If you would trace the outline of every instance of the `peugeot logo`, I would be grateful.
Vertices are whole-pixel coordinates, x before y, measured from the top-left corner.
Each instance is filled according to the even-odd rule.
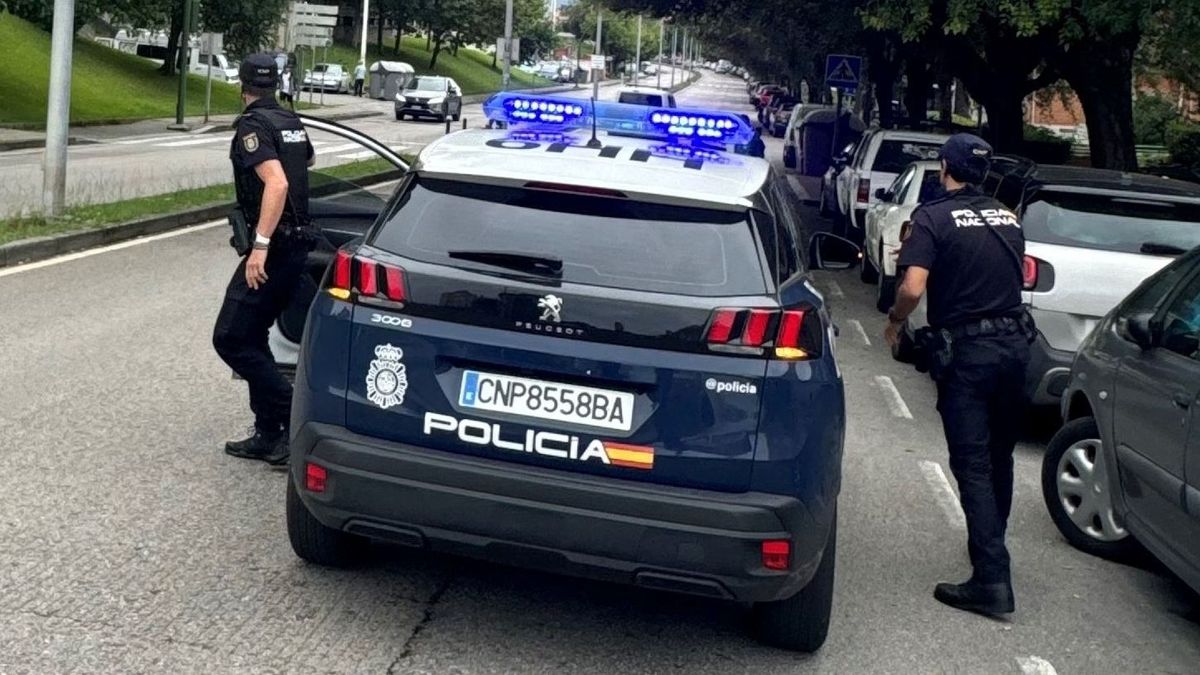
[[[542,321],[551,321],[557,323],[561,322],[561,312],[563,304],[563,299],[553,294],[549,294],[539,299],[537,307],[543,310],[539,320]]]

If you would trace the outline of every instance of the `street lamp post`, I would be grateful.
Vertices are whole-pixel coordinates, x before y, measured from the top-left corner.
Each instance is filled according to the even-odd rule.
[[[677,48],[678,32],[678,28],[673,26],[673,35],[671,57],[670,61],[671,65],[671,76],[670,85],[671,89],[674,89],[675,83],[675,60]]]
[[[64,211],[71,80],[71,68],[74,33],[74,0],[55,0],[52,21],[51,66],[49,84],[46,137],[44,159],[43,204],[44,214],[48,217],[59,217]]]
[[[663,58],[665,27],[665,19],[660,19],[660,46],[658,54],[658,60],[656,68],[656,88],[661,89],[661,69]]]
[[[360,46],[360,61],[365,65],[367,50],[368,29],[369,15],[369,0],[363,0],[362,9],[362,22]],[[382,15],[379,20],[382,21]]]
[[[598,10],[597,19],[597,27],[594,53],[594,56],[602,54],[601,46],[602,36],[602,22],[603,24],[602,10]],[[592,69],[593,77],[593,101],[598,100],[600,79],[603,75],[603,69],[598,74],[595,68]]]
[[[637,28],[637,43],[635,53],[635,68],[633,76],[635,86],[640,81],[641,65],[640,61],[642,34],[642,22],[643,18],[639,13]]]
[[[502,90],[508,90],[510,84],[511,70],[512,37],[513,25],[513,0],[506,0],[504,36],[503,45],[504,52],[503,57],[502,86]]]

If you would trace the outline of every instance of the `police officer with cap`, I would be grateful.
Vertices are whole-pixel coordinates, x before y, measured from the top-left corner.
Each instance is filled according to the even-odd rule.
[[[268,345],[268,331],[289,303],[298,284],[313,239],[309,229],[307,168],[314,162],[314,151],[299,117],[280,106],[274,97],[279,75],[276,62],[270,55],[257,54],[247,57],[240,66],[244,112],[237,120],[230,153],[238,205],[246,223],[252,227],[253,247],[242,260],[229,283],[214,329],[213,344],[220,357],[248,384],[250,405],[255,417],[254,433],[247,439],[226,444],[225,452],[236,457],[264,460],[272,464],[286,464],[288,457],[287,429],[293,387],[279,371]]]
[[[943,422],[951,469],[957,481],[968,528],[968,552],[974,571],[964,584],[938,583],[934,598],[954,608],[989,615],[1007,614],[1016,610],[1005,534],[1013,497],[1013,453],[1023,416],[1023,385],[1034,326],[1022,303],[1024,238],[1018,219],[1006,206],[982,193],[978,186],[989,172],[992,150],[984,140],[969,134],[955,134],[940,148],[941,182],[947,194],[921,205],[913,215],[911,233],[902,245],[898,261],[904,275],[884,334],[891,345],[899,343],[901,328],[927,291],[928,303],[930,370],[937,384],[937,406]]]

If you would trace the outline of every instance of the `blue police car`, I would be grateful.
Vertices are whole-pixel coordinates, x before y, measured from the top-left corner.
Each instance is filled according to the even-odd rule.
[[[827,635],[832,600],[845,416],[842,379],[835,361],[833,327],[822,298],[807,279],[793,210],[777,175],[764,160],[724,152],[726,146],[746,142],[753,131],[736,115],[501,94],[484,107],[505,129],[455,132],[427,146],[366,235],[338,249],[309,311],[297,364],[287,505],[288,532],[297,556],[320,565],[348,566],[372,539],[548,571],[753,604],[756,629],[767,643],[808,652],[821,647]]]

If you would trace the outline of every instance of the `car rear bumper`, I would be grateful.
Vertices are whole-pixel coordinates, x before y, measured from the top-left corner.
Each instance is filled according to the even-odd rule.
[[[671,591],[750,602],[771,601],[791,596],[808,583],[820,562],[831,522],[817,519],[803,503],[792,497],[761,493],[732,494],[597,478],[424,449],[359,435],[337,426],[309,423],[294,432],[290,472],[305,505],[324,526],[381,540],[522,567]],[[762,541],[788,539],[792,544],[791,569],[777,572],[762,567]],[[327,470],[326,490],[319,494],[304,490],[305,465],[311,461]]]
[[[1050,346],[1046,339],[1040,333],[1030,349],[1031,357],[1026,377],[1026,397],[1034,406],[1058,405],[1069,384],[1071,368],[1076,352],[1056,349]]]

